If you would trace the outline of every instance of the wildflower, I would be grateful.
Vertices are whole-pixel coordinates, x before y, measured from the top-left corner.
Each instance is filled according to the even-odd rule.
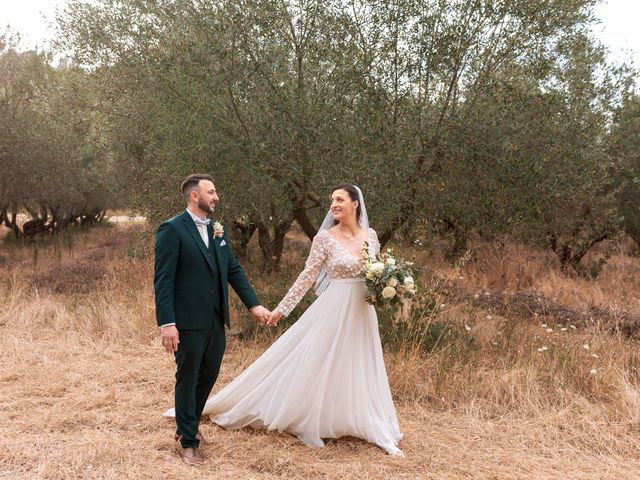
[[[588,344],[583,344],[582,346],[585,350],[589,350],[590,349],[590,345]]]
[[[562,330],[560,331],[564,331],[563,332],[568,330],[568,328],[564,327],[560,329]]]
[[[471,331],[472,329],[471,327],[465,324],[465,330],[467,331]]]
[[[541,353],[547,351],[548,349],[548,347],[547,346],[543,346],[537,349],[537,351]]]
[[[541,327],[546,328],[547,326],[547,324],[541,324]]]
[[[594,375],[597,374],[597,369],[593,368],[590,370],[590,374]]]
[[[549,333],[553,332],[553,328],[548,328],[545,330],[548,334]]]
[[[487,320],[491,320],[492,318],[492,316],[491,315],[487,315],[486,318]]]

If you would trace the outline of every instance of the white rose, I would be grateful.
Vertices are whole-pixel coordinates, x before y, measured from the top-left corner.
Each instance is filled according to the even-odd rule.
[[[410,286],[414,285],[414,280],[412,276],[408,276],[404,278],[404,282],[403,283],[408,286]]]
[[[381,262],[376,262],[371,265],[371,271],[377,276],[381,275],[384,271],[384,264]]]
[[[396,289],[390,286],[386,286],[382,291],[382,296],[387,299],[393,298],[396,294]]]
[[[398,284],[398,280],[396,278],[392,278],[388,280],[387,285],[391,287],[396,287]]]
[[[385,262],[387,266],[392,266],[396,264],[396,260],[395,259],[390,257],[391,258],[387,258]]]

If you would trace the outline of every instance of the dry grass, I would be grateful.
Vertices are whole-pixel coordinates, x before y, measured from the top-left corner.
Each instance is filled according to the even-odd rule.
[[[4,244],[2,255],[9,260],[0,282],[2,337],[0,341],[0,478],[275,478],[407,478],[461,478],[496,479],[529,478],[633,479],[640,470],[640,396],[637,343],[611,335],[603,325],[543,325],[537,319],[500,317],[466,302],[449,301],[443,308],[420,319],[429,323],[445,321],[454,326],[454,336],[423,354],[410,347],[386,353],[388,371],[402,428],[405,459],[391,459],[373,445],[351,438],[330,441],[324,449],[309,449],[288,435],[249,431],[225,431],[205,421],[202,432],[214,442],[204,447],[207,463],[197,471],[182,464],[176,456],[172,422],[159,415],[172,402],[173,362],[158,347],[153,317],[150,258],[145,258],[149,238],[123,226],[78,234],[73,249],[42,246],[35,266],[32,249]],[[491,251],[478,253],[477,260],[460,269],[440,265],[438,272],[471,291],[482,289],[539,292],[580,310],[596,304],[603,308],[637,308],[633,301],[625,302],[615,286],[626,285],[628,298],[638,298],[638,283],[624,283],[624,277],[635,277],[639,260],[614,254],[599,279],[589,282],[561,277],[543,255],[511,245],[518,253],[512,262],[499,264]],[[242,339],[231,335],[219,385],[224,385],[264,350],[271,336],[257,335]],[[285,270],[274,283],[253,273],[259,291],[271,296],[281,295],[302,262],[299,255],[287,255]],[[85,289],[64,288],[83,284]]]

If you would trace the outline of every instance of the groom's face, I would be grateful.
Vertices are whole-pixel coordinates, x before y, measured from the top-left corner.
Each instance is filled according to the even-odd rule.
[[[203,211],[209,213],[213,213],[217,204],[219,200],[216,189],[214,185],[211,181],[207,180],[200,180],[198,187],[198,207]]]

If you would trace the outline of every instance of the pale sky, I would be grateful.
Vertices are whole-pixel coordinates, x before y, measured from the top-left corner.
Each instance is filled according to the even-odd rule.
[[[631,60],[636,67],[640,67],[640,29],[638,25],[640,18],[640,0],[604,0],[596,12],[602,23],[593,30],[609,50],[611,58],[615,63],[624,60]],[[53,32],[48,23],[53,22],[55,8],[64,6],[67,0],[0,0],[0,28],[10,24],[12,29],[20,32],[23,37],[23,46],[31,48],[45,45],[47,41],[51,39]]]

